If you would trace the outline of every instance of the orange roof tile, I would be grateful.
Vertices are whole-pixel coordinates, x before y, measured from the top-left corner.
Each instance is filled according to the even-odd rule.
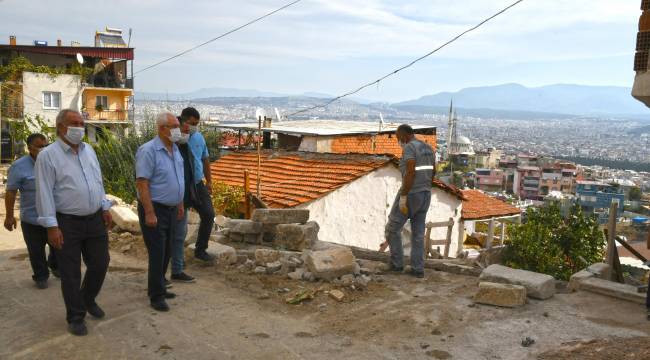
[[[462,218],[465,220],[476,220],[515,215],[521,214],[521,210],[503,201],[488,195],[478,190],[464,190],[462,192],[466,199],[463,201],[462,214]]]
[[[389,156],[327,154],[319,153],[295,152],[279,152],[263,151],[261,158],[261,192],[262,198],[271,208],[284,208],[293,207],[317,199],[342,186],[392,162],[393,158]],[[213,180],[236,186],[244,186],[244,171],[249,169],[251,190],[255,190],[257,166],[257,152],[243,151],[227,154],[211,164],[211,172]]]

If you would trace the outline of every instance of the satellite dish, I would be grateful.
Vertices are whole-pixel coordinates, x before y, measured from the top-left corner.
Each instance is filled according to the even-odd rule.
[[[256,111],[255,115],[256,119],[260,119],[261,117],[262,121],[266,116],[266,113],[264,109],[262,108],[257,108]]]
[[[79,64],[83,64],[84,63],[84,59],[82,55],[79,53],[76,54],[76,59]]]

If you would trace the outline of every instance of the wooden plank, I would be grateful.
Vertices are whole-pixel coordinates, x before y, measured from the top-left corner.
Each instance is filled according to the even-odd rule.
[[[426,231],[424,241],[425,258],[427,257],[431,257],[432,255],[431,231],[431,228],[427,228]]]
[[[446,227],[450,226],[450,223],[453,227],[453,217],[450,221],[440,222],[430,222],[426,224],[426,228]]]
[[[244,179],[245,201],[245,219],[250,219],[252,215],[251,212],[251,203],[249,195],[250,195],[250,175],[248,170],[244,170]]]
[[[485,247],[486,249],[490,249],[492,247],[492,243],[494,238],[495,224],[495,220],[491,218],[488,224],[488,232]]]
[[[447,228],[446,240],[444,253],[444,257],[446,260],[449,256],[449,250],[451,242],[451,238],[453,229],[453,225],[454,223],[453,218],[449,218],[449,224]]]
[[[617,217],[618,203],[612,202],[610,205],[608,222],[606,234],[607,242],[606,262],[609,266],[610,270],[608,274],[607,279],[611,281],[616,281],[620,277],[617,273],[616,263],[618,262],[620,267],[620,262],[616,261],[618,260],[618,254],[616,250],[616,244],[615,240],[616,234],[616,225]]]
[[[629,251],[638,259],[644,262],[644,263],[648,261],[646,258],[619,236],[616,236],[615,239],[620,244]]]

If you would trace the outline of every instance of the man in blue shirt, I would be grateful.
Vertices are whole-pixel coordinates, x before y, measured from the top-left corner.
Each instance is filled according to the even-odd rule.
[[[194,184],[193,188],[196,192],[196,196],[191,201],[191,207],[195,209],[199,214],[200,218],[200,224],[196,242],[195,253],[196,258],[208,262],[213,260],[213,257],[206,252],[210,236],[213,230],[215,214],[211,200],[212,184],[212,179],[210,171],[209,155],[205,139],[198,130],[198,126],[200,118],[199,112],[195,108],[189,107],[182,110],[181,117],[189,124],[190,130],[190,137],[188,141],[189,154],[192,159],[193,177]],[[205,185],[203,181],[205,178]]]
[[[26,141],[29,153],[13,163],[9,170],[5,198],[6,216],[3,227],[12,232],[16,227],[16,220],[14,216],[14,207],[17,191],[20,191],[20,218],[23,237],[26,244],[33,273],[32,277],[39,289],[44,289],[48,287],[47,280],[49,276],[48,265],[54,276],[59,277],[54,249],[50,244],[50,251],[46,261],[45,245],[47,244],[47,230],[38,224],[38,215],[36,209],[36,189],[34,173],[34,164],[40,150],[47,146],[47,140],[44,135],[36,133],[29,135]]]
[[[185,190],[183,160],[175,143],[182,138],[177,117],[167,111],[157,115],[156,122],[158,130],[158,136],[141,146],[136,153],[136,186],[138,194],[138,213],[145,244],[149,253],[148,276],[148,293],[152,308],[158,311],[170,311],[165,299],[174,298],[175,294],[166,291],[164,276],[168,267],[170,256],[170,245],[175,233],[176,222],[184,217],[183,199]]]
[[[112,203],[106,199],[101,171],[97,157],[92,147],[82,141],[85,131],[85,123],[80,113],[74,110],[64,109],[57,115],[56,122],[58,139],[40,152],[35,164],[36,194],[36,206],[38,214],[38,223],[47,229],[48,243],[57,249],[56,253],[62,286],[62,291],[67,312],[68,329],[73,335],[82,336],[88,334],[84,319],[87,312],[95,318],[103,318],[105,314],[95,301],[101,289],[109,265],[108,236],[107,231],[113,223],[109,210]],[[86,266],[85,277],[81,279],[81,261],[82,255]]]

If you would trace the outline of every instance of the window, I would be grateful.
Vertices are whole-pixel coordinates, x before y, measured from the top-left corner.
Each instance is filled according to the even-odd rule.
[[[108,97],[106,96],[96,96],[96,108],[97,110],[100,106],[102,110],[108,110]]]
[[[60,103],[61,93],[59,92],[43,92],[43,108],[46,109],[60,109]]]

